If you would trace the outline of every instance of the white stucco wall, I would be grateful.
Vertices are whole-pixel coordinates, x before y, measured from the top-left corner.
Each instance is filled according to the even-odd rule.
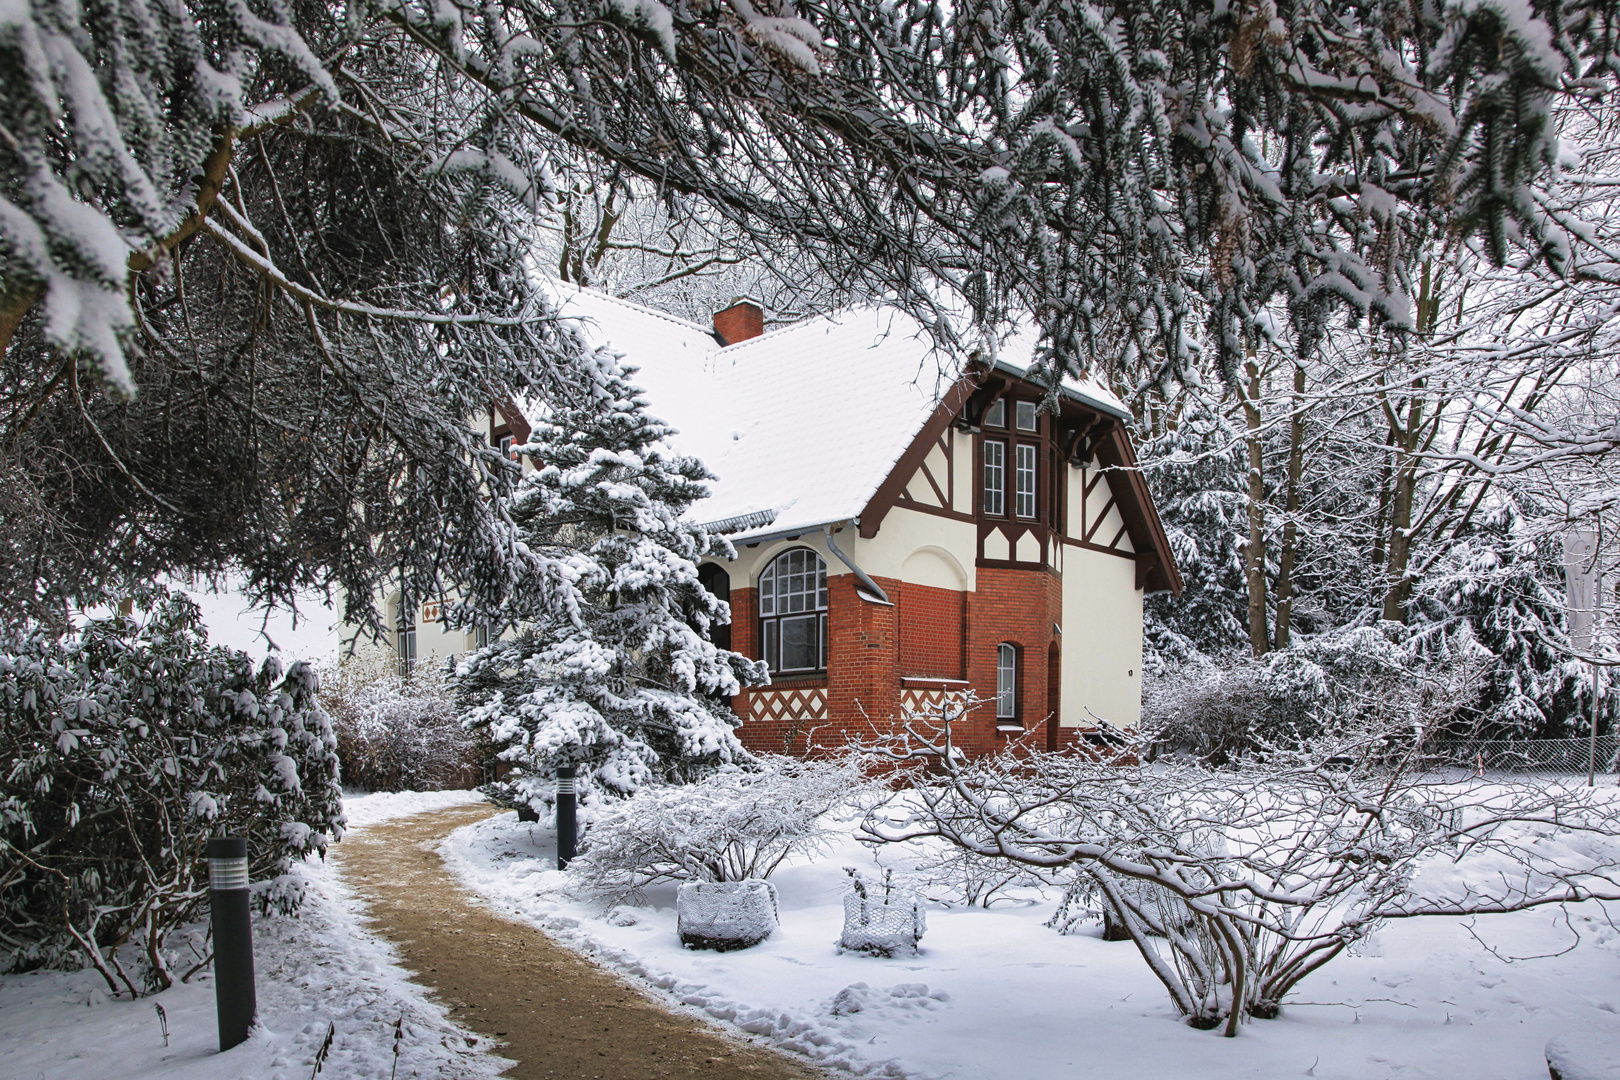
[[[1140,721],[1143,593],[1135,587],[1135,566],[1132,560],[1071,546],[1065,551],[1062,652],[1062,726],[1090,726],[1092,714],[1120,726],[1135,727]]]

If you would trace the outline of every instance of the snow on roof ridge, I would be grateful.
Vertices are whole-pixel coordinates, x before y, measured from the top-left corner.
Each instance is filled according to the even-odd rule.
[[[639,313],[667,320],[684,328],[712,338],[713,334],[712,329],[662,310],[622,298],[598,289],[573,283],[553,281],[561,292],[569,291],[588,294],[592,297],[610,302]],[[570,317],[563,311],[564,317]]]

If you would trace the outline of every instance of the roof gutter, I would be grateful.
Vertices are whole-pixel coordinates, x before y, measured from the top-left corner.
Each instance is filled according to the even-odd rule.
[[[837,546],[833,538],[834,523],[829,523],[823,526],[826,543],[830,551],[847,566],[861,584],[881,602],[892,606],[893,602],[876,582]],[[839,522],[839,528],[850,522]]]

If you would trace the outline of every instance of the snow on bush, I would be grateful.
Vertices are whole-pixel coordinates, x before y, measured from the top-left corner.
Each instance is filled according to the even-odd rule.
[[[751,878],[739,881],[687,881],[677,891],[677,930],[682,944],[690,948],[726,951],[751,947],[768,938],[779,923],[778,899],[775,888],[769,881]]]
[[[1301,981],[1393,919],[1510,912],[1589,899],[1620,899],[1620,802],[1608,791],[1540,782],[1493,782],[1433,776],[1422,770],[1413,724],[1371,723],[1249,755],[1224,770],[1184,758],[1145,764],[1133,749],[1109,759],[1091,754],[1004,753],[967,762],[953,751],[949,727],[974,701],[948,704],[937,717],[911,717],[905,733],[870,748],[892,760],[925,759],[936,771],[868,815],[863,836],[878,843],[941,839],[983,857],[1019,863],[1047,873],[1085,873],[1190,1025],[1234,1034],[1247,1017],[1272,1018]]]
[[[1194,664],[1148,682],[1144,687],[1143,726],[1158,743],[1220,765],[1273,746],[1362,727],[1401,726],[1418,740],[1441,733],[1469,708],[1478,691],[1484,661],[1489,659],[1464,635],[1446,645],[1415,647],[1412,630],[1400,624],[1388,622],[1332,632],[1256,660],[1240,659],[1224,666]]]
[[[321,670],[321,699],[332,720],[345,785],[372,791],[436,790],[473,787],[479,782],[478,741],[464,729],[443,668],[424,664],[408,676],[351,662]]]
[[[187,597],[147,588],[134,597],[134,614],[91,620],[75,632],[60,634],[36,625],[0,633],[0,756],[8,765],[0,780],[0,971],[91,965],[117,994],[164,988],[202,960],[202,954],[181,956],[167,944],[172,931],[202,914],[208,898],[202,849],[209,835],[245,836],[259,909],[291,913],[302,900],[302,889],[290,870],[294,861],[324,848],[343,828],[335,739],[316,695],[316,677],[302,662],[284,672],[274,657],[257,666],[243,653],[207,646],[197,606]]]
[[[788,857],[822,851],[834,825],[825,819],[831,811],[872,789],[854,759],[806,760],[763,755],[755,768],[727,767],[689,785],[646,789],[601,814],[586,836],[583,853],[569,864],[568,872],[577,887],[614,903],[625,899],[644,887],[660,881],[732,882],[768,878]]]

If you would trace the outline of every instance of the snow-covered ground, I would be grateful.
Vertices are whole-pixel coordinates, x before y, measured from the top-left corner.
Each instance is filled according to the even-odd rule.
[[[1307,1076],[1361,1080],[1426,1077],[1444,1080],[1547,1080],[1546,1042],[1560,1036],[1620,1038],[1620,935],[1597,904],[1533,913],[1477,919],[1470,927],[1454,920],[1416,920],[1386,928],[1358,955],[1340,958],[1305,982],[1278,1020],[1253,1022],[1231,1040],[1184,1026],[1131,944],[1102,942],[1100,932],[1064,937],[1043,925],[1054,905],[1040,900],[983,910],[931,908],[921,956],[886,960],[837,953],[845,865],[871,868],[872,854],[852,841],[821,859],[789,865],[772,876],[781,900],[781,929],[750,950],[722,954],[683,950],[676,937],[673,886],[648,889],[645,906],[601,910],[564,895],[550,827],[522,824],[508,813],[459,830],[443,846],[448,862],[467,885],[503,909],[667,993],[673,1002],[834,1067],[862,1075],[1014,1080],[1091,1077],[1180,1080]]]
[[[92,970],[69,974],[51,972],[0,977],[0,1077],[10,1080],[297,1080],[311,1076],[315,1055],[331,1024],[335,1026],[333,1043],[321,1076],[333,1080],[389,1077],[394,1064],[394,1025],[403,1016],[397,1077],[457,1080],[492,1078],[509,1063],[489,1053],[489,1044],[454,1025],[394,961],[391,949],[364,930],[354,899],[330,866],[314,861],[299,868],[308,885],[308,900],[296,919],[254,917],[260,1026],[246,1044],[218,1054],[214,991],[210,972],[141,1001],[111,1000],[104,982]],[[361,828],[391,817],[468,801],[467,791],[366,795],[344,802],[352,827]],[[169,1036],[165,1047],[157,1005],[166,1016]]]

